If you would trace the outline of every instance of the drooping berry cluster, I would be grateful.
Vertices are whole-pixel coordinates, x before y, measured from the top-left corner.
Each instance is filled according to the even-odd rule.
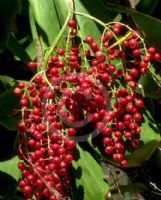
[[[28,85],[27,90],[27,94],[22,94],[20,100],[20,104],[22,107],[21,111],[22,113],[22,119],[19,123],[18,126],[20,137],[18,154],[20,159],[24,160],[24,163],[19,163],[18,167],[20,168],[22,175],[22,179],[19,183],[19,185],[23,190],[24,195],[27,199],[34,195],[38,200],[43,196],[48,198],[51,200],[60,199],[64,197],[64,192],[68,189],[69,185],[67,174],[67,167],[69,166],[72,159],[72,150],[75,145],[74,141],[67,137],[69,135],[65,131],[63,125],[60,121],[59,116],[57,116],[57,105],[54,101],[54,94],[49,88],[47,84],[42,75],[36,75],[32,82]]]
[[[14,94],[20,95],[21,114],[22,118],[18,125],[20,135],[18,155],[24,162],[20,162],[18,166],[21,171],[22,177],[18,185],[23,189],[25,198],[29,198],[35,196],[37,200],[44,196],[50,200],[63,199],[65,193],[69,187],[69,183],[67,169],[72,160],[72,150],[75,146],[75,140],[79,142],[78,138],[94,131],[102,138],[102,143],[104,147],[104,153],[110,155],[113,160],[118,162],[123,167],[127,167],[127,162],[124,156],[126,152],[139,147],[139,136],[141,132],[139,125],[142,118],[142,110],[144,106],[142,97],[135,93],[135,89],[137,88],[140,77],[148,72],[149,63],[152,59],[156,60],[160,59],[160,54],[156,52],[155,48],[151,47],[147,50],[140,36],[134,31],[125,25],[118,23],[111,24],[104,29],[99,41],[95,41],[92,36],[82,37],[77,30],[75,20],[71,19],[68,21],[69,33],[65,47],[57,47],[48,60],[48,67],[38,72],[26,86],[21,81],[14,89]],[[27,66],[31,69],[35,69],[37,63],[30,61]],[[80,44],[75,43],[75,36],[80,38]]]

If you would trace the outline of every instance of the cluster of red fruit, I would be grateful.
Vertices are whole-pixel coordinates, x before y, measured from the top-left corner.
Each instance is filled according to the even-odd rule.
[[[24,162],[18,165],[22,175],[19,185],[23,190],[24,195],[27,199],[34,195],[38,199],[45,197],[51,200],[62,199],[69,186],[67,168],[70,164],[72,160],[72,150],[75,146],[74,138],[76,138],[78,133],[85,134],[80,131],[84,126],[89,127],[96,131],[101,138],[105,154],[110,154],[112,159],[118,162],[123,167],[127,167],[127,162],[124,157],[126,152],[139,147],[139,135],[141,132],[139,125],[142,118],[143,101],[139,95],[135,93],[140,77],[148,72],[148,65],[151,60],[159,60],[161,56],[156,52],[155,48],[151,47],[143,54],[141,50],[143,47],[140,37],[136,32],[119,23],[115,23],[111,29],[107,28],[101,37],[99,42],[94,41],[94,37],[88,36],[83,40],[77,31],[75,21],[71,19],[68,22],[70,34],[66,48],[58,48],[48,60],[48,67],[38,72],[26,86],[21,81],[14,89],[14,93],[21,96],[20,100],[22,120],[19,122],[18,127],[20,135],[18,155]],[[81,41],[80,45],[73,45],[74,37],[80,37]],[[31,69],[36,68],[36,62],[30,61],[27,66]],[[128,37],[120,36],[127,33]]]

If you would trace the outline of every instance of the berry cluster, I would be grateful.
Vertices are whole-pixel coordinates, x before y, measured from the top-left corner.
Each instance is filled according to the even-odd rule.
[[[134,91],[138,86],[139,78],[147,73],[149,64],[152,59],[156,61],[160,59],[160,54],[156,52],[155,47],[150,47],[147,51],[141,37],[127,26],[120,23],[109,24],[105,29],[98,42],[92,36],[82,37],[74,20],[70,19],[68,22],[69,34],[65,48],[57,47],[48,60],[47,68],[39,71],[26,86],[21,81],[14,89],[14,95],[20,95],[21,114],[22,118],[18,125],[20,135],[18,155],[25,162],[20,162],[18,166],[21,171],[22,177],[18,185],[23,189],[25,198],[29,198],[35,196],[37,200],[44,196],[50,200],[63,199],[67,190],[70,186],[68,178],[68,173],[67,169],[72,160],[72,150],[75,146],[75,139],[79,136],[87,134],[87,132],[96,131],[101,140],[104,147],[104,153],[110,155],[113,160],[119,163],[122,167],[126,167],[128,164],[124,156],[126,152],[139,147],[139,136],[141,132],[139,125],[142,118],[142,110],[144,106],[143,99]],[[30,61],[27,66],[32,70],[36,68],[36,62]],[[80,38],[80,44],[76,44],[77,38]]]

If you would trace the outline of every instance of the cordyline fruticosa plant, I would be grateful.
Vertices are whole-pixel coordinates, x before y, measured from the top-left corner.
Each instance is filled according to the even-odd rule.
[[[144,86],[140,80],[145,76],[150,74],[160,87],[161,85],[151,63],[160,62],[161,56],[153,46],[147,48],[141,35],[138,30],[134,30],[124,23],[116,22],[105,23],[89,14],[77,12],[73,6],[72,0],[68,5],[68,13],[65,21],[60,31],[55,38],[51,47],[44,52],[39,62],[33,61],[28,62],[27,67],[35,72],[35,74],[28,83],[20,81],[14,89],[13,93],[21,98],[19,102],[21,108],[13,111],[19,113],[21,119],[18,124],[18,131],[19,135],[17,153],[20,160],[18,167],[21,173],[21,178],[18,185],[22,189],[25,199],[38,199],[61,200],[66,199],[71,196],[72,184],[74,177],[72,175],[79,165],[79,161],[82,157],[83,151],[81,144],[84,143],[88,144],[88,149],[92,149],[95,153],[96,159],[98,163],[102,160],[123,168],[139,165],[149,158],[157,146],[159,141],[159,136],[152,130],[150,125],[153,121],[145,107],[144,102],[145,95],[144,90]],[[99,38],[96,38],[92,35],[86,35],[82,34],[80,26],[77,20],[78,16],[97,23],[101,31]],[[105,182],[103,186],[108,193],[108,186]],[[99,172],[101,181],[103,181],[102,173]],[[88,153],[86,158],[88,161]],[[84,165],[86,161],[84,158]],[[94,171],[93,174],[98,173]]]

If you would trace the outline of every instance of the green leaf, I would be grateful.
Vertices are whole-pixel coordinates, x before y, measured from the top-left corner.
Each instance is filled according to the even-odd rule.
[[[134,12],[135,11],[131,12],[131,16],[134,21],[137,25],[141,31],[142,31],[145,38],[145,40],[150,47],[152,45],[156,47],[158,51],[161,51],[160,40],[160,34],[157,34],[161,32],[161,20],[155,18],[148,15],[142,14],[144,13]]]
[[[63,25],[66,19],[68,11],[68,1],[64,0],[59,1],[61,0],[54,0],[55,7],[57,14],[58,19],[61,26]]]
[[[72,164],[74,168],[73,177],[75,181],[75,185],[73,184],[74,199],[81,200],[88,200],[95,199],[104,200],[109,188],[108,186],[103,179],[104,174],[101,167],[100,166],[91,155],[90,153],[84,150],[78,145],[77,144],[77,148],[75,152],[76,154],[77,160],[73,160]]]
[[[140,1],[136,8],[138,11],[143,12],[148,14],[152,14],[152,13],[155,9],[159,1],[160,0],[140,0]]]
[[[43,50],[44,50],[48,47],[53,43],[54,39],[58,33],[60,29],[60,25],[59,22],[55,8],[54,1],[52,0],[45,1],[43,0],[30,0],[30,10],[31,8],[30,17],[30,21],[33,37],[35,40],[35,32],[34,34],[35,26],[36,24],[36,29],[37,29],[40,40],[41,45]],[[33,19],[34,18],[35,25],[31,19]]]
[[[0,34],[0,51],[3,51],[7,45],[9,37],[11,31],[12,25],[14,21],[15,14],[19,11],[19,0],[11,0],[13,1],[7,0],[0,0],[0,25],[1,29]]]
[[[18,157],[17,156],[13,156],[15,157],[8,159],[10,160],[0,161],[0,171],[4,172],[11,176],[17,181],[19,178],[19,174],[20,176],[19,171],[19,170],[17,166],[17,165],[19,161]]]
[[[157,81],[155,81],[151,75],[152,74],[148,74],[144,75],[139,81],[139,85],[140,83],[143,87],[144,93],[145,93],[145,97],[147,97],[155,99],[161,98],[161,88],[159,86]],[[141,90],[138,88],[137,87],[136,92],[137,92],[141,94]]]
[[[64,24],[66,20],[68,13],[69,5],[68,5],[70,1],[63,0],[59,1],[61,0],[54,0],[55,11],[57,15],[57,18],[59,22],[60,27],[61,29]],[[59,41],[59,43],[57,45],[60,47],[64,47],[64,45],[66,42],[66,38],[64,36],[67,36],[69,31],[69,29],[66,29],[64,33],[64,35]]]
[[[105,3],[112,5],[117,5],[121,3],[120,0],[104,0]]]
[[[150,160],[150,161],[152,164],[160,169],[161,169],[161,142],[158,147],[153,154]]]
[[[12,130],[16,130],[17,123],[19,119],[19,117],[17,116],[13,116],[11,113],[12,109],[20,107],[19,106],[19,100],[18,100],[19,98],[14,95],[12,89],[9,89],[7,90],[0,95],[0,124],[5,127],[5,128],[14,131]]]
[[[15,79],[12,78],[8,76],[4,75],[0,75],[0,81],[4,88],[7,89],[8,89],[14,86],[16,82]]]
[[[36,42],[34,41],[32,41],[26,48],[25,50],[29,56],[30,56],[31,60],[35,60],[36,58]]]
[[[8,48],[13,54],[15,56],[22,60],[22,61],[27,62],[31,59],[27,53],[24,49],[22,46],[21,48],[21,46],[17,40],[13,35],[11,35],[8,42]]]
[[[19,161],[18,157],[16,156],[6,161],[0,162],[0,199],[9,200],[13,200],[14,195],[16,191],[17,186],[17,182],[19,178],[19,171],[17,165]]]
[[[155,113],[156,109],[155,111],[155,106],[154,102],[152,98],[146,98],[145,96],[144,101],[145,107],[146,107],[149,112],[150,112],[152,117],[154,117]]]
[[[103,2],[100,0],[95,1],[91,0],[85,1],[87,0],[83,0],[79,1],[75,0],[75,8],[76,12],[79,12],[89,14],[102,21],[107,22],[112,20],[112,19],[108,13],[106,11]],[[100,41],[99,40],[100,34],[101,29],[102,31],[102,27],[100,30],[100,26],[94,21],[89,19],[89,18],[82,16],[76,15],[76,18],[80,28],[80,30],[82,34],[83,38],[84,38],[89,35],[94,37],[96,42]]]

